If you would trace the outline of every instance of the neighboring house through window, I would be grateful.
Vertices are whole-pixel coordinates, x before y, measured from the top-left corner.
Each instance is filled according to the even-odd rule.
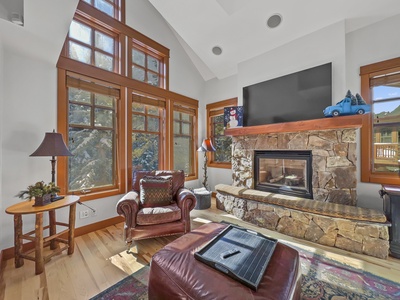
[[[368,117],[367,124],[363,124],[361,141],[362,147],[362,181],[386,184],[400,184],[400,179],[398,175],[400,171],[399,141],[400,127],[400,58],[395,59],[360,67],[362,95],[367,102],[372,105],[372,112]]]

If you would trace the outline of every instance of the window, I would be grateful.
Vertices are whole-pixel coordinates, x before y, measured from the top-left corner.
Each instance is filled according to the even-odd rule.
[[[168,75],[169,49],[114,18],[110,18],[113,10],[120,9],[120,14],[124,16],[124,0],[84,0],[79,3],[62,51],[57,64],[58,72],[58,122],[57,131],[65,135],[69,149],[76,154],[71,158],[59,157],[57,165],[57,182],[63,194],[79,194],[83,201],[121,194],[131,187],[131,175],[133,170],[174,169],[174,156],[177,165],[186,171],[187,180],[197,179],[197,173],[195,145],[197,128],[197,117],[198,101],[178,94],[168,90]],[[174,137],[173,130],[175,106],[179,109],[182,131]],[[183,147],[174,147],[174,140]],[[185,131],[187,123],[190,128],[189,132]],[[179,155],[174,155],[174,151],[181,151]]]
[[[118,165],[118,151],[122,145],[119,146],[117,136],[119,123],[117,119],[121,99],[120,94],[120,87],[103,82],[97,81],[71,73],[66,73],[65,89],[67,104],[65,108],[67,112],[67,142],[69,150],[75,155],[67,158],[66,170],[67,178],[67,183],[65,189],[65,193],[73,193],[83,194],[100,192],[106,190],[119,190],[120,176]]]
[[[207,112],[207,135],[212,141],[217,151],[206,154],[209,155],[208,166],[212,167],[225,168],[231,168],[231,155],[232,151],[231,147],[232,143],[232,137],[224,135],[224,107],[237,106],[237,98],[232,98],[234,99],[230,99],[209,104],[206,106]]]
[[[173,169],[180,170],[184,170],[186,177],[194,177],[196,173],[195,150],[195,133],[197,130],[197,126],[195,126],[196,111],[195,109],[179,105],[174,105],[173,118]]]
[[[118,70],[115,57],[118,51],[116,51],[117,45],[117,35],[103,28],[97,27],[76,19],[74,19],[71,24],[68,36],[67,50],[69,58],[88,64],[90,64],[108,71],[113,71],[117,72]]]
[[[363,124],[361,141],[362,147],[362,181],[367,182],[372,182],[384,184],[400,184],[400,179],[398,175],[400,171],[399,141],[400,129],[400,59],[398,58],[362,67],[360,68],[361,79],[361,86],[364,99],[372,106],[371,113],[368,117],[368,121]]]
[[[141,47],[136,41],[132,41],[131,53],[130,62],[131,62],[130,75],[133,79],[144,82],[157,87],[163,88],[166,86],[164,73],[165,75],[164,60],[163,55],[155,50],[148,47]]]
[[[124,4],[123,0],[82,0],[85,2],[91,5],[102,12],[120,21],[124,21],[124,17],[123,19],[122,16],[121,12],[123,11],[121,8]]]
[[[132,116],[131,120],[132,126],[132,144],[132,170],[156,170],[162,168],[164,159],[164,144],[162,138],[165,133],[164,127],[165,105],[165,101],[158,100],[150,97],[138,94],[132,94]]]

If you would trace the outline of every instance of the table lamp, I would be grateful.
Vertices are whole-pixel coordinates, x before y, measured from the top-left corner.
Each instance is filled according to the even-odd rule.
[[[202,183],[205,188],[207,189],[207,163],[208,159],[207,156],[207,152],[215,152],[216,150],[216,149],[213,145],[211,139],[204,139],[202,143],[201,147],[199,147],[197,151],[200,152],[204,152],[204,160],[203,171],[204,169],[203,181]]]
[[[46,132],[44,138],[42,142],[35,152],[34,152],[29,156],[52,156],[51,162],[52,170],[51,172],[52,176],[51,182],[55,184],[55,169],[56,161],[55,156],[74,156],[68,149],[64,142],[61,133],[56,133],[53,129],[53,132]]]

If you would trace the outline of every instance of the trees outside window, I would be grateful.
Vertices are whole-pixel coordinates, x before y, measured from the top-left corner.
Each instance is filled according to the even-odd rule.
[[[194,119],[195,115],[194,111],[177,106],[174,108],[173,117],[173,161],[174,161],[173,168],[179,170],[184,170],[186,176],[194,176],[195,172],[195,165],[194,144],[195,146],[194,137],[195,134],[194,129]]]
[[[143,95],[133,94],[132,97],[132,116],[131,120],[132,126],[132,155],[132,170],[156,170],[163,166],[164,156],[164,144],[162,141],[162,137],[165,132],[164,126],[165,120],[165,101],[161,101]]]
[[[400,170],[399,163],[400,159],[399,150],[400,120],[400,58],[390,60],[361,67],[361,82],[362,94],[367,103],[371,104],[372,108],[371,113],[362,128],[362,181],[379,183],[384,184],[399,184],[400,180],[398,174]]]
[[[57,166],[57,182],[63,194],[73,193],[81,196],[81,201],[121,194],[131,187],[131,178],[132,170],[174,169],[175,167],[185,169],[189,181],[197,178],[196,153],[196,142],[198,101],[168,90],[168,71],[169,49],[111,17],[111,5],[116,11],[116,4],[124,16],[124,1],[114,0],[88,0],[80,1],[58,62],[58,131],[64,135],[69,149],[74,153],[73,157],[59,159]],[[175,107],[178,107],[180,131],[175,137],[173,132]],[[174,141],[181,146],[175,148]]]
[[[209,155],[208,166],[212,167],[223,168],[231,168],[232,138],[229,136],[225,136],[224,131],[224,107],[237,106],[237,98],[233,98],[209,104],[206,106],[207,112],[207,135],[212,141],[216,151],[214,152],[206,153]]]

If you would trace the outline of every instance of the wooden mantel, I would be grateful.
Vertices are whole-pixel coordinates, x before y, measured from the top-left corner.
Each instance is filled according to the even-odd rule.
[[[363,124],[367,124],[370,115],[366,114],[364,115],[358,115],[344,116],[325,118],[310,120],[291,122],[262,125],[245,127],[235,128],[225,130],[225,135],[234,136],[253,135],[257,134],[280,133],[286,133],[308,131],[315,131],[335,129],[354,128],[361,128]]]

